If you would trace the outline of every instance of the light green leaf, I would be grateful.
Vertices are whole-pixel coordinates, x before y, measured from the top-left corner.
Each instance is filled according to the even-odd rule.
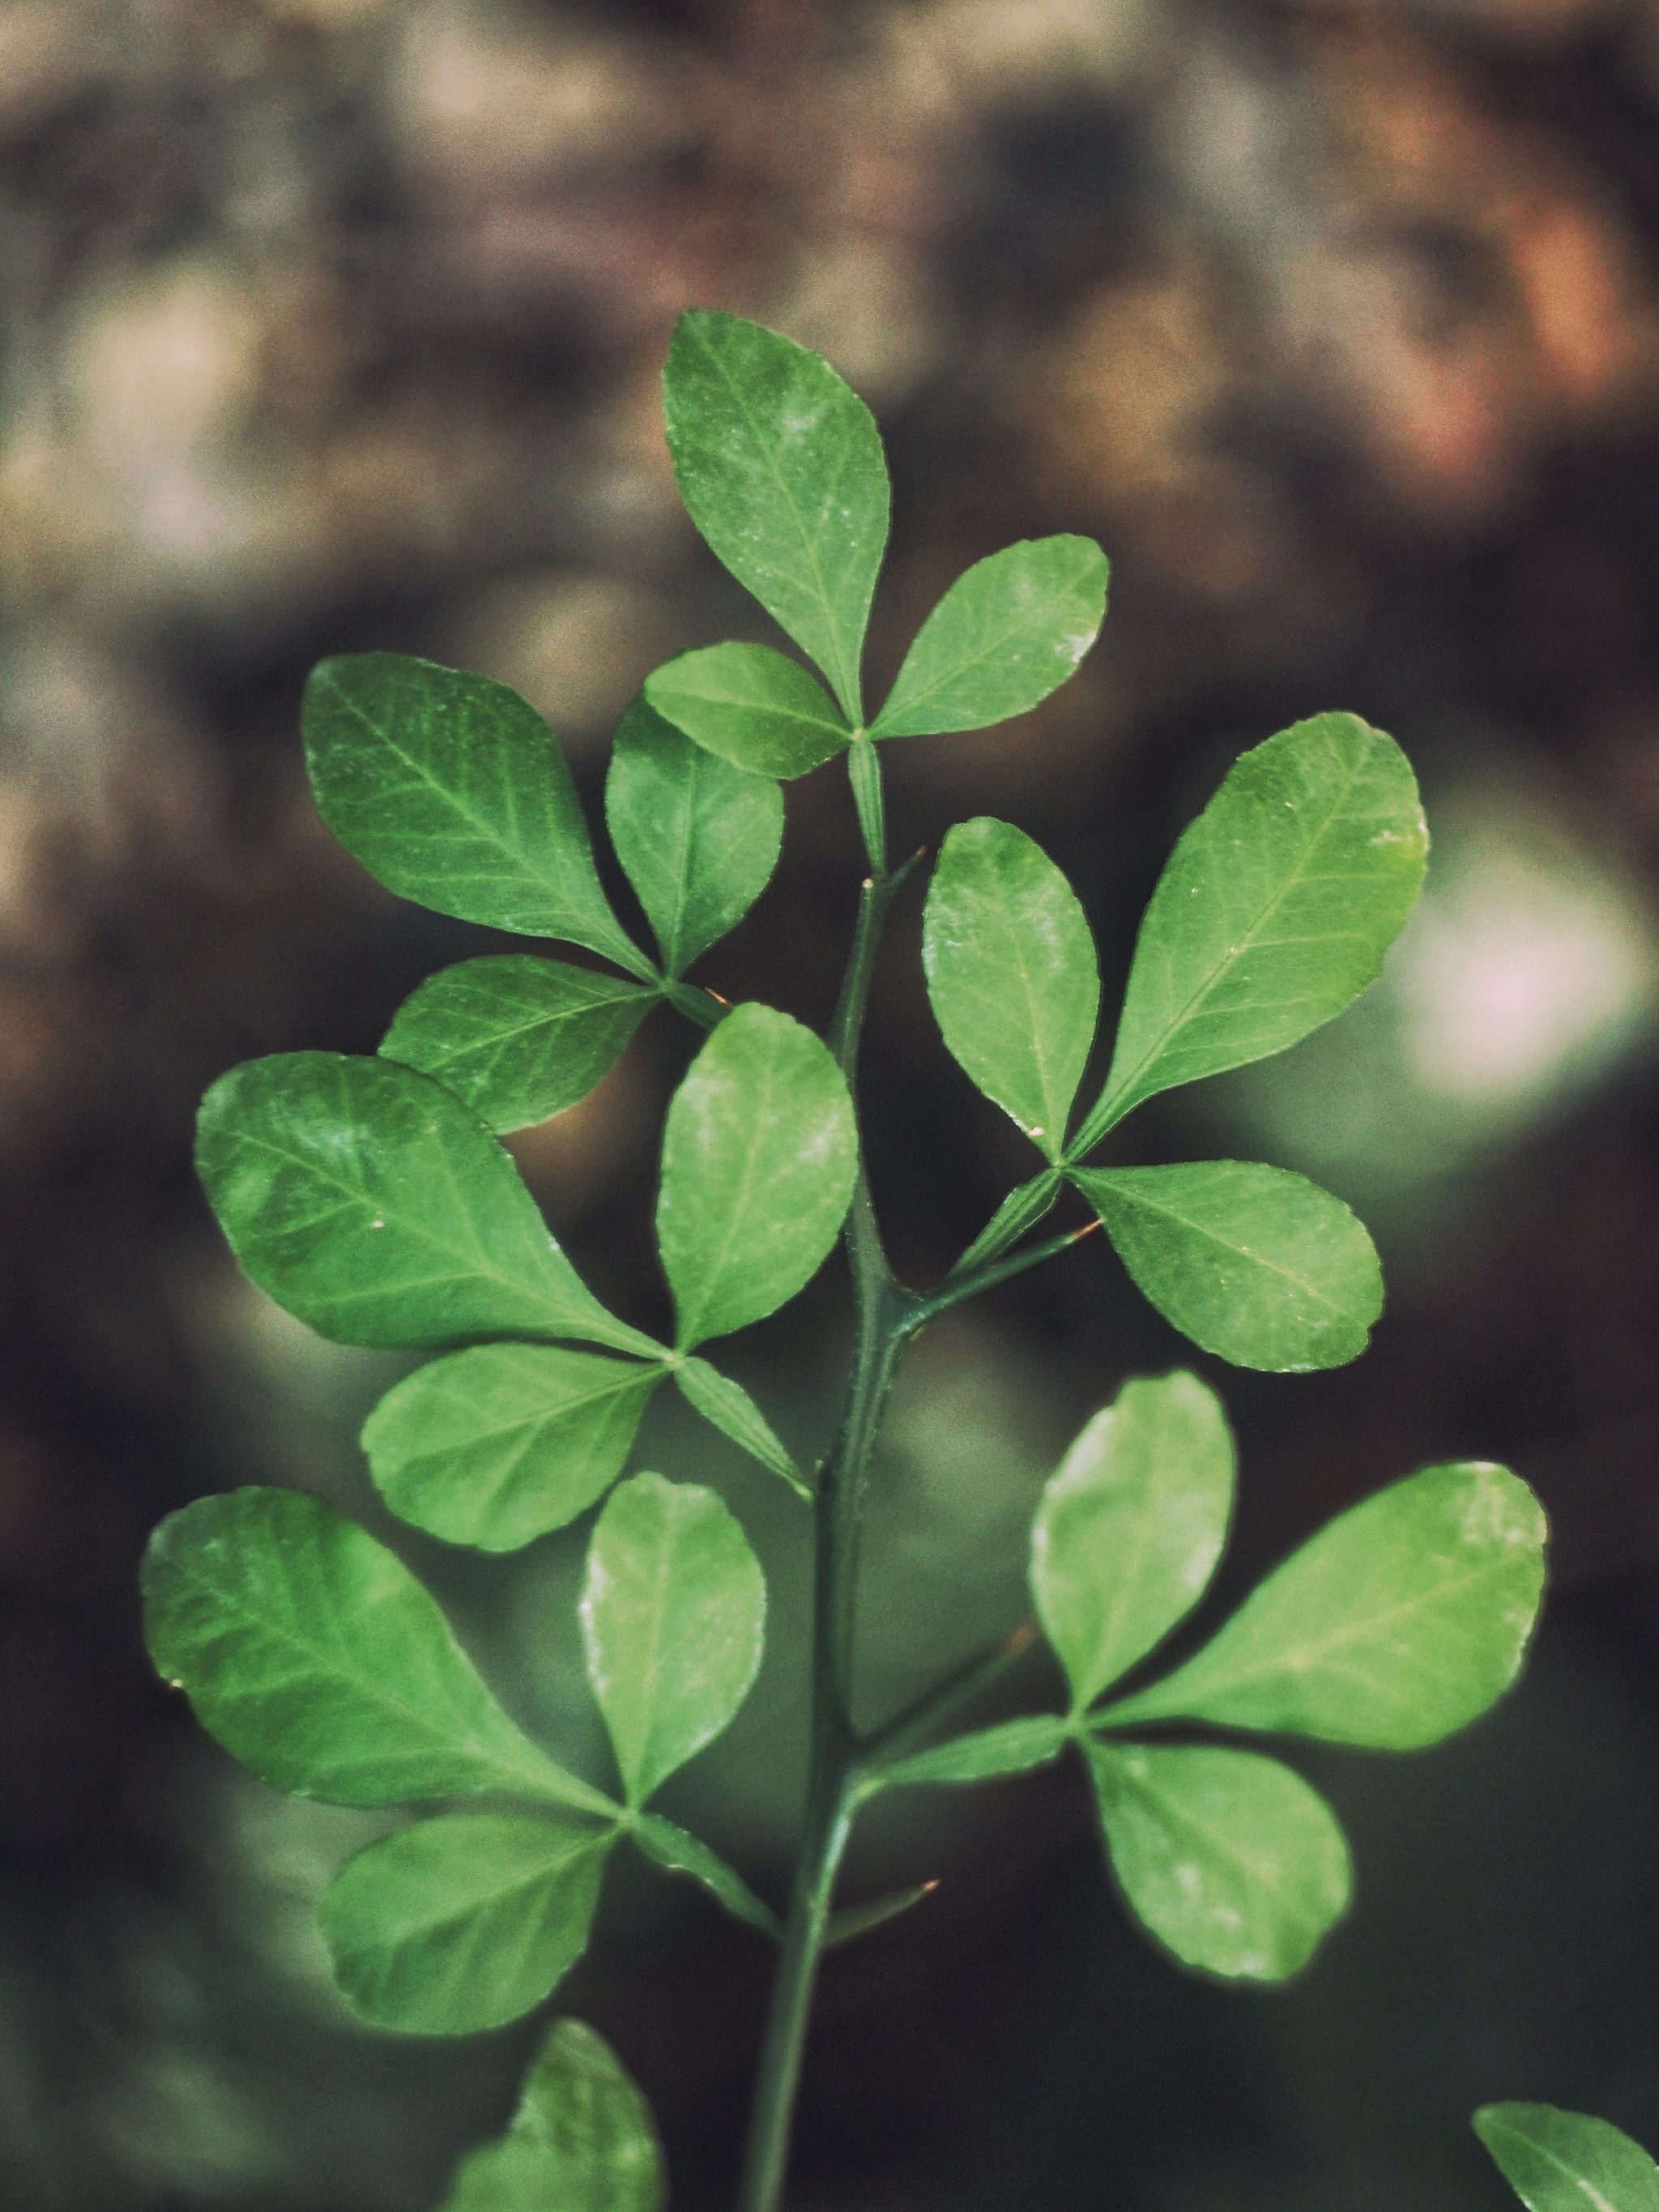
[[[1545,1517],[1530,1489],[1506,1469],[1484,1462],[1432,1467],[1393,1485],[1339,1516],[1268,1577],[1204,1649],[1166,1679],[1109,1708],[1102,1717],[1119,1727],[1176,1716],[1385,1749],[1410,1749],[1436,1741],[1482,1714],[1516,1678],[1539,1607],[1544,1577]]]
[[[1384,1297],[1380,1265],[1367,1230],[1340,1200],[1298,1175],[1260,1164],[1224,1161],[1176,1165],[1073,1172],[1072,1180],[1099,1216],[1133,1281],[1155,1307],[1203,1349],[1240,1366],[1271,1371],[1299,1371],[1340,1365],[1362,1352]]]
[[[1085,1746],[1112,1868],[1130,1908],[1154,1936],[1182,1962],[1218,1977],[1276,1982],[1297,1973],[1347,1905],[1352,1885],[1346,1841],[1329,1807],[1304,1780],[1276,1761],[1251,1753],[1212,1747],[1111,1747],[1090,1741]]]
[[[306,684],[302,720],[311,781],[322,817],[342,843],[388,889],[444,914],[524,934],[559,938],[606,955],[634,975],[648,978],[651,968],[617,921],[600,885],[579,799],[556,741],[540,714],[506,685],[406,656],[376,653],[324,660]]]
[[[676,1381],[685,1400],[711,1424],[771,1472],[781,1476],[804,1498],[811,1497],[811,1486],[751,1397],[738,1383],[701,1358],[691,1355],[678,1362],[673,1370]]]
[[[630,1806],[642,1804],[665,1779],[725,1729],[743,1702],[758,1669],[764,1640],[766,1593],[763,1574],[739,1524],[712,1490],[647,1473],[619,1486],[601,1513],[590,1545],[580,1615],[589,1678],[606,1722]]]
[[[765,646],[731,643],[690,652],[665,665],[647,678],[645,690],[651,708],[685,737],[738,769],[787,780],[802,775],[846,749],[852,740],[848,727],[817,682],[797,663]]]
[[[586,1948],[614,1829],[495,1814],[459,1814],[423,1820],[371,1844],[348,1863],[325,1894],[319,1917],[336,1981],[354,2009],[375,2025],[413,2033],[462,2034],[497,2027],[520,2016],[544,1999]]]
[[[661,2212],[667,2200],[661,2154],[647,2104],[609,2046],[591,2028],[572,2018],[556,2022],[538,2049],[526,2077],[520,2106],[505,2136],[471,2153],[461,2164],[441,2212]]]
[[[1106,558],[1094,541],[1078,536],[1056,536],[1016,544],[976,563],[957,579],[924,623],[870,732],[877,738],[978,729],[1028,712],[1069,678],[1096,639],[1104,613],[1108,571]]]
[[[775,1941],[781,1936],[781,1923],[737,1873],[697,1838],[659,1815],[637,1813],[628,1831],[646,1856],[665,1871],[688,1875],[702,1885],[733,1916]]]
[[[858,1151],[854,1117],[845,1080],[824,1044],[790,1016],[751,1003],[735,1008],[710,1036],[672,1098],[666,1120],[656,1226],[662,1262],[677,1304],[678,1346],[684,1350],[760,1320],[793,1297],[816,1272],[836,1242],[851,1197]]]
[[[1115,1404],[1092,1417],[1045,1488],[1032,1531],[1031,1583],[1039,1617],[1067,1673],[1079,1711],[1155,1646],[1195,1606],[1215,1570],[1225,1542],[1234,1489],[1234,1453],[1224,1413],[1215,1395],[1190,1373],[1127,1382]]]
[[[880,1788],[920,1784],[972,1784],[1025,1771],[1057,1756],[1071,1738],[1067,1723],[1054,1715],[1023,1717],[979,1730],[904,1759],[880,1771],[875,1778]]]
[[[512,1551],[574,1519],[599,1498],[622,1469],[647,1401],[664,1369],[549,1346],[507,1343],[477,1346],[434,1361],[394,1386],[369,1416],[362,1437],[374,1481],[394,1513],[445,1540],[494,1552]]]
[[[506,1790],[604,1814],[615,1811],[606,1797],[545,1758],[496,1706],[428,1594],[392,1553],[315,1498],[289,1492],[250,1487],[194,1503],[163,1520],[149,1540],[143,1571],[146,1639],[158,1674],[186,1692],[200,1722],[221,1745],[264,1781],[293,1794],[348,1805],[378,1805]]]
[[[934,1893],[939,1886],[936,1879],[851,1905],[837,1908],[829,1917],[823,1939],[824,1949],[836,1948],[887,1923]]]
[[[890,489],[879,435],[867,408],[822,357],[754,323],[718,312],[692,311],[679,318],[664,372],[664,403],[667,440],[681,495],[695,524],[716,556],[827,675],[851,723],[862,721],[858,672],[869,610],[887,538]]]
[[[1659,2212],[1659,2166],[1636,2142],[1606,2120],[1543,2105],[1507,2102],[1486,2106],[1474,2115],[1474,2128],[1502,2172],[1531,2212]]]
[[[540,1121],[585,1098],[620,1056],[642,1018],[659,1000],[659,994],[637,984],[529,954],[479,957],[441,969],[419,986],[398,1010],[380,1047],[381,1056],[438,1079],[495,1132],[507,1133]]]
[[[783,799],[776,781],[735,766],[685,736],[641,698],[630,707],[617,730],[606,787],[606,815],[612,843],[653,927],[667,973],[674,977],[739,922],[769,883],[781,848]]]
[[[1383,957],[1414,902],[1426,867],[1427,833],[1411,768],[1394,740],[1348,714],[1325,714],[1297,724],[1241,757],[1207,807],[1180,839],[1143,917],[1106,1088],[1067,1156],[1079,1159],[1136,1104],[1158,1091],[1280,1052],[1344,1010],[1379,974]]]
[[[1049,1159],[1060,1158],[1073,1102],[1093,1041],[1101,988],[1093,940],[1084,913],[1063,874],[1023,831],[988,817],[954,826],[945,840],[929,889],[924,915],[922,955],[929,994],[946,1046],[977,1087],[1004,1109]]]
[[[490,1335],[572,1336],[650,1356],[661,1348],[608,1313],[586,1288],[550,1234],[509,1157],[473,1114],[437,1082],[386,1060],[319,1053],[294,1053],[242,1064],[218,1080],[204,1098],[198,1126],[197,1168],[234,1253],[251,1279],[290,1312],[326,1337],[368,1346],[434,1346]]]

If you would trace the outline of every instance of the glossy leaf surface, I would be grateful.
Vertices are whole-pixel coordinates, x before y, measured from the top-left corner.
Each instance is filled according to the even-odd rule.
[[[151,1537],[143,1571],[146,1638],[157,1672],[185,1692],[207,1732],[263,1781],[295,1795],[364,1807],[499,1790],[537,1796],[600,1813],[609,1801],[542,1754],[495,1705],[428,1592],[391,1552],[311,1496],[252,1487],[196,1502],[165,1519]]]
[[[1346,1840],[1328,1804],[1302,1778],[1275,1760],[1252,1753],[1206,1747],[1113,1747],[1092,1743],[1086,1747],[1111,1865],[1128,1905],[1152,1935],[1182,1963],[1221,1978],[1280,1982],[1299,1970],[1348,1903],[1352,1878]]]
[[[362,1437],[375,1485],[398,1516],[448,1541],[495,1552],[512,1551],[574,1519],[601,1496],[622,1469],[649,1397],[663,1376],[662,1367],[545,1346],[505,1342],[474,1347],[432,1362],[393,1387],[369,1416]]]
[[[1474,2128],[1502,2172],[1531,2212],[1659,2212],[1659,2166],[1641,2146],[1606,2120],[1543,2105],[1507,2102],[1486,2106],[1474,2115]]]
[[[666,1119],[656,1226],[663,1266],[674,1296],[682,1349],[734,1331],[769,1315],[802,1289],[833,1248],[851,1198],[858,1144],[852,1105],[842,1073],[826,1047],[799,1023],[775,1010],[752,1004],[737,1007],[709,1036],[674,1096]]]
[[[748,773],[687,737],[641,698],[629,708],[617,732],[605,790],[606,821],[616,852],[651,924],[667,973],[674,977],[739,922],[769,884],[779,857],[783,833],[783,799],[775,781]]]
[[[1225,1542],[1234,1489],[1234,1452],[1224,1412],[1215,1395],[1190,1373],[1175,1373],[1162,1378],[1130,1381],[1115,1402],[1090,1420],[1044,1489],[1032,1531],[1031,1583],[1039,1617],[1066,1669],[1078,1709],[1085,1706],[1158,1644],[1194,1607],[1214,1571]]]
[[[1382,1279],[1376,1250],[1364,1225],[1340,1200],[1300,1176],[1261,1164],[1223,1161],[1165,1166],[1073,1171],[1073,1181],[1099,1216],[1129,1273],[1146,1297],[1172,1324],[1206,1351],[1243,1367],[1272,1371],[1299,1371],[1340,1365],[1360,1354],[1383,1303]]]
[[[470,2154],[459,2169],[441,2212],[662,2212],[666,2193],[662,2160],[648,2107],[608,2045],[584,2023],[568,2018],[555,2023],[532,2060],[516,2113],[503,2137]]]
[[[769,1470],[781,1476],[802,1497],[811,1497],[811,1486],[794,1460],[747,1392],[732,1378],[714,1369],[708,1362],[693,1355],[682,1359],[673,1370],[676,1382],[685,1399],[707,1420]]]
[[[1069,678],[1096,639],[1104,613],[1108,569],[1105,557],[1093,540],[1072,535],[1018,543],[977,562],[957,579],[925,622],[871,731],[876,738],[978,729],[1024,713],[1035,707]]]
[[[538,1122],[586,1097],[620,1056],[644,1016],[659,1001],[658,994],[639,984],[531,955],[484,957],[442,969],[417,988],[398,1012],[380,1047],[381,1056],[422,1073],[441,1083],[494,1130],[503,1133]]]
[[[1339,1516],[1273,1573],[1201,1650],[1169,1677],[1109,1710],[1114,1725],[1175,1715],[1386,1749],[1409,1749],[1436,1741],[1483,1713],[1516,1678],[1537,1613],[1543,1583],[1546,1520],[1534,1496],[1512,1473],[1488,1463],[1459,1463],[1429,1468],[1397,1482]]]
[[[991,817],[954,826],[945,840],[929,889],[924,914],[923,961],[930,998],[947,1047],[976,1086],[1004,1109],[1049,1158],[1057,1159],[1064,1146],[1066,1122],[1094,1036],[1100,988],[1094,945],[1086,919],[1064,875],[1023,831]]]
[[[763,1644],[767,1592],[760,1567],[738,1522],[712,1490],[646,1473],[617,1487],[601,1514],[591,1541],[580,1614],[589,1678],[608,1727],[629,1804],[642,1804],[665,1778],[725,1729],[741,1705],[758,1670]]]
[[[639,1814],[628,1831],[646,1856],[665,1872],[686,1875],[698,1882],[737,1918],[774,1940],[781,1936],[782,1928],[777,1917],[730,1866],[696,1837],[659,1814]]]
[[[834,757],[851,742],[850,731],[830,697],[808,672],[783,654],[760,645],[730,643],[684,653],[647,678],[646,695],[652,708],[686,738],[737,769],[771,779],[793,779]]]
[[[348,1863],[325,1894],[319,1919],[337,1983],[356,2012],[379,2026],[410,2033],[460,2035],[515,2020],[544,2000],[586,1948],[614,1830],[505,1814],[473,1813],[423,1820],[370,1845]]]
[[[649,969],[617,921],[600,885],[581,808],[558,744],[540,714],[504,684],[404,656],[377,653],[324,660],[306,686],[302,719],[308,765],[319,811],[334,835],[384,885],[438,912],[520,933],[562,939],[607,955],[637,975]]]
[[[666,437],[682,497],[696,526],[716,556],[828,676],[849,720],[860,720],[858,671],[869,610],[887,538],[890,489],[879,435],[867,408],[822,357],[751,322],[720,312],[692,311],[679,319],[664,371]]]
[[[1022,1772],[1056,1757],[1070,1740],[1066,1723],[1054,1715],[1023,1717],[967,1735],[907,1758],[882,1771],[881,1787],[917,1784],[971,1784]]]

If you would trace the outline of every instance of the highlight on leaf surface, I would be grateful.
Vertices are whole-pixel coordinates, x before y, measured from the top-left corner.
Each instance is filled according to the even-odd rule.
[[[1485,2106],[1473,2116],[1474,2131],[1529,2212],[1659,2212],[1659,2166],[1641,2146],[1607,2120],[1537,2103],[1503,2102]]]
[[[349,1862],[325,1893],[319,1919],[336,1981],[355,2011],[376,2025],[408,2033],[461,2035],[504,2025],[542,2002],[586,1949],[614,1829],[506,1814],[467,1812],[424,1820],[369,1845]]]
[[[1341,1201],[1301,1176],[1257,1163],[1220,1161],[1175,1165],[1072,1171],[1072,1180],[1098,1216],[1136,1285],[1169,1321],[1202,1348],[1237,1365],[1279,1373],[1339,1366],[1359,1355],[1382,1310],[1384,1291],[1376,1252],[1364,1227]]]
[[[507,685],[404,655],[377,653],[325,659],[311,674],[301,711],[307,763],[319,812],[334,835],[386,888],[441,913],[521,933],[561,939],[607,956],[634,975],[649,978],[649,964],[622,929],[600,886],[586,822],[564,758],[544,717]]]
[[[667,2193],[661,2153],[647,2103],[609,2045],[591,2028],[573,2018],[556,2021],[538,2047],[526,2078],[518,2109],[504,2136],[471,2153],[459,2166],[441,2212],[663,2212]]]
[[[793,779],[832,758],[852,742],[851,730],[812,675],[783,654],[763,646],[732,642],[687,653],[654,672],[646,681],[646,696],[652,708],[689,739],[735,767],[769,778]]]

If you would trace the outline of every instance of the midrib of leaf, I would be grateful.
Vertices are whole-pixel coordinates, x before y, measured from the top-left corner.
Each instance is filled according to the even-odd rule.
[[[707,1285],[723,1276],[732,1249],[736,1226],[745,1212],[754,1188],[758,1143],[747,1147],[741,1155],[734,1201],[721,1209],[718,1237],[711,1258],[703,1273],[704,1294],[697,1309],[699,1322],[708,1310]],[[775,1066],[768,1066],[757,1085],[759,1109],[750,1116],[751,1127],[758,1129],[775,1091]],[[690,1326],[682,1323],[679,1348],[685,1351],[702,1338],[694,1338]]]
[[[586,1015],[627,1004],[629,998],[636,994],[631,984],[617,991],[613,997],[592,1000],[580,1006],[499,1026],[478,1040],[457,1044],[447,1052],[441,1046],[429,1056],[422,1073],[489,1052],[499,1058],[508,1045],[542,1029],[555,1029]]]
[[[1555,2151],[1533,2136],[1511,2125],[1510,2131],[1525,2142],[1534,2154],[1556,2169],[1565,2180],[1581,2192],[1595,2212],[1620,2212],[1618,2209],[1583,2174],[1566,2164]]]
[[[1275,1879],[1278,1870],[1276,1862],[1258,1863],[1223,1832],[1209,1826],[1185,1804],[1159,1788],[1147,1777],[1136,1773],[1120,1759],[1117,1768],[1125,1785],[1161,1809],[1168,1826],[1196,1837],[1216,1857],[1228,1863],[1276,1896],[1285,1894],[1283,1886]]]
[[[1207,1238],[1225,1251],[1236,1254],[1280,1279],[1325,1309],[1335,1319],[1343,1319],[1343,1309],[1315,1285],[1279,1263],[1230,1239],[1206,1224],[1186,1217],[1171,1206],[1125,1192],[1119,1185],[1115,1193],[1121,1202],[1176,1223],[1199,1237]]]
[[[674,1549],[674,1533],[672,1523],[663,1522],[653,1562],[652,1600],[649,1626],[639,1679],[645,1685],[647,1705],[647,1726],[635,1760],[629,1763],[640,1771],[629,1773],[627,1796],[631,1805],[641,1799],[644,1772],[652,1762],[650,1755],[654,1748],[656,1689],[665,1602],[672,1581],[672,1560]]]
[[[563,1874],[609,1840],[601,1831],[591,1839],[531,1872],[502,1879],[471,1895],[465,1903],[408,1923],[383,1948],[432,1936],[448,1929],[465,1930],[485,1912],[496,1911],[513,1899],[522,1898]],[[520,1958],[527,1960],[544,1924],[544,1914],[520,1923],[525,1937]],[[469,1956],[475,1954],[482,1933],[474,1933]]]
[[[1064,1145],[1064,1116],[1069,1106],[1060,1112],[1058,1127],[1054,1127],[1056,1102],[1052,1085],[1049,1061],[1041,1031],[1023,931],[1016,929],[1007,935],[1020,985],[1030,1051],[1036,1069],[1046,1125],[1040,1133],[1028,1127],[1024,1132],[1051,1161],[1056,1161]]]
[[[929,699],[995,656],[1007,643],[1031,627],[1034,617],[1029,609],[1023,617],[1012,620],[1005,629],[987,637],[981,649],[971,653],[935,678],[933,682],[902,702],[898,712],[908,717]],[[876,738],[883,734],[880,726],[887,710],[885,704],[872,726],[871,734]],[[1058,590],[1075,582],[1084,565],[1079,562]]]
[[[496,1442],[520,1431],[532,1431],[639,1387],[641,1376],[650,1371],[648,1364],[641,1362],[623,1378],[586,1389],[552,1407],[515,1416],[476,1430],[465,1449]],[[414,1455],[418,1458],[447,1455],[458,1449],[455,1445],[445,1443]],[[514,1465],[519,1464],[537,1439],[527,1434],[518,1449]]]

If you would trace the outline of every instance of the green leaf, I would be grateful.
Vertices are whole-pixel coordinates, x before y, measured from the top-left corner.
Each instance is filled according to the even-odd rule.
[[[1072,1180],[1099,1216],[1134,1283],[1166,1318],[1205,1350],[1241,1366],[1272,1371],[1301,1371],[1343,1364],[1363,1352],[1384,1298],[1379,1261],[1367,1230],[1340,1200],[1298,1175],[1260,1164],[1224,1161],[1176,1165],[1073,1172]]]
[[[1411,768],[1394,740],[1348,714],[1325,714],[1296,725],[1241,757],[1207,807],[1180,839],[1142,920],[1107,1085],[1067,1156],[1079,1159],[1136,1104],[1158,1091],[1282,1051],[1344,1010],[1379,974],[1384,954],[1415,902],[1426,866],[1427,834]]]
[[[204,1099],[198,1127],[198,1170],[236,1257],[253,1281],[311,1328],[339,1341],[375,1346],[434,1346],[491,1335],[570,1336],[651,1356],[661,1348],[608,1313],[589,1292],[550,1234],[511,1159],[477,1117],[437,1082],[387,1060],[299,1052],[246,1063],[221,1078]]]
[[[1543,2105],[1507,2102],[1486,2106],[1474,2115],[1474,2129],[1506,2179],[1531,2212],[1659,2212],[1659,2166],[1633,2139],[1605,2120]]]
[[[1054,1715],[1023,1717],[979,1730],[904,1759],[880,1771],[876,1778],[880,1788],[920,1784],[972,1784],[1025,1771],[1059,1755],[1071,1737],[1067,1723]]]
[[[951,1268],[950,1280],[955,1280],[995,1260],[1050,1212],[1064,1184],[1059,1171],[1047,1168],[1036,1177],[1010,1192],[989,1222]]]
[[[365,1807],[502,1790],[604,1814],[615,1812],[608,1799],[544,1757],[496,1706],[428,1594],[392,1553],[315,1498],[287,1491],[249,1488],[197,1501],[164,1520],[151,1537],[143,1568],[146,1639],[157,1672],[186,1693],[201,1723],[221,1745],[264,1781],[295,1795]]]
[[[415,2033],[462,2034],[494,2027],[517,2018],[543,2001],[585,1950],[615,1830],[496,1814],[460,1814],[423,1820],[371,1844],[349,1862],[326,1893],[319,1917],[336,1981],[354,2009],[375,2025]]]
[[[620,1056],[641,1021],[659,1000],[659,994],[637,984],[530,954],[479,957],[442,969],[419,986],[398,1012],[380,1048],[382,1056],[436,1079],[495,1132],[507,1133],[544,1120],[585,1098]]]
[[[1253,1753],[1213,1747],[1115,1747],[1085,1743],[1110,1862],[1127,1902],[1150,1932],[1182,1963],[1218,1977],[1275,1982],[1297,1972],[1346,1906],[1351,1889],[1350,1862],[1343,1833],[1325,1801],[1289,1768]]]
[[[766,1592],[763,1574],[739,1524],[712,1490],[646,1473],[617,1487],[599,1518],[590,1547],[580,1613],[589,1679],[608,1726],[629,1805],[641,1805],[665,1779],[726,1729],[740,1706],[758,1670],[764,1639]]]
[[[790,779],[807,772],[842,750],[852,742],[850,730],[823,689],[800,665],[770,648],[758,645],[730,643],[690,652],[665,665],[647,678],[645,690],[651,708],[685,737],[736,768],[769,778]]]
[[[647,2104],[609,2046],[591,2028],[572,2018],[556,2022],[533,2059],[514,2120],[503,2137],[471,2154],[459,2166],[441,2212],[661,2212],[667,2200],[661,2154]]]
[[[1515,1680],[1537,1613],[1543,1584],[1546,1521],[1528,1487],[1506,1469],[1484,1462],[1434,1466],[1395,1484],[1339,1516],[1268,1577],[1204,1649],[1166,1679],[1109,1708],[1103,1717],[1116,1727],[1176,1716],[1384,1749],[1409,1749],[1434,1742],[1481,1715]]]
[[[1215,1395],[1190,1373],[1127,1382],[1115,1402],[1089,1421],[1045,1487],[1033,1527],[1030,1576],[1037,1613],[1072,1683],[1076,1710],[1081,1710],[1157,1644],[1194,1606],[1208,1584],[1224,1546],[1234,1490],[1234,1453],[1224,1412]]]
[[[740,921],[769,883],[780,854],[783,832],[783,799],[776,781],[737,767],[683,734],[641,698],[630,706],[617,731],[605,791],[606,819],[615,849],[651,923],[668,975],[676,976]]]
[[[562,939],[608,956],[635,975],[648,978],[651,969],[620,927],[601,889],[580,802],[556,740],[540,714],[507,685],[403,655],[378,653],[325,659],[312,673],[305,690],[302,720],[310,775],[320,814],[338,841],[391,890],[447,915],[520,933]]]
[[[697,1838],[659,1814],[636,1814],[629,1831],[644,1854],[666,1872],[688,1875],[702,1885],[734,1917],[775,1941],[781,1937],[782,1927],[776,1915],[759,1899],[737,1873]]]
[[[1094,945],[1086,919],[1064,876],[1023,831],[988,817],[955,826],[945,837],[930,885],[924,914],[922,955],[929,994],[946,1046],[977,1087],[1005,1109],[1051,1161],[1063,1150],[1066,1121],[1093,1042],[1100,989]]]
[[[861,722],[859,667],[869,610],[886,542],[890,490],[879,435],[868,410],[822,357],[761,326],[726,313],[693,310],[679,319],[664,371],[666,437],[682,497],[696,526],[720,560],[828,676],[851,723]]]
[[[688,1402],[715,1427],[769,1471],[781,1476],[803,1498],[811,1498],[812,1487],[746,1390],[702,1358],[692,1356],[680,1360],[673,1369],[676,1382]]]
[[[878,738],[977,729],[1026,713],[1068,679],[1096,639],[1104,612],[1109,565],[1099,547],[1089,538],[1064,535],[1016,544],[977,562],[956,580],[922,625],[870,733]]]
[[[934,1893],[939,1886],[936,1879],[832,1911],[826,1924],[823,1948],[836,1948],[889,1923]]]
[[[369,1416],[362,1437],[374,1482],[395,1514],[445,1540],[494,1552],[514,1551],[576,1518],[599,1498],[622,1469],[647,1401],[664,1369],[545,1346],[507,1342],[475,1347],[434,1361],[394,1386]]]
[[[656,1226],[661,1258],[676,1302],[680,1349],[732,1332],[769,1315],[804,1287],[836,1243],[851,1198],[858,1150],[854,1115],[843,1077],[825,1045],[792,1018],[762,1005],[738,1006],[710,1036],[672,1098],[666,1120]]]

